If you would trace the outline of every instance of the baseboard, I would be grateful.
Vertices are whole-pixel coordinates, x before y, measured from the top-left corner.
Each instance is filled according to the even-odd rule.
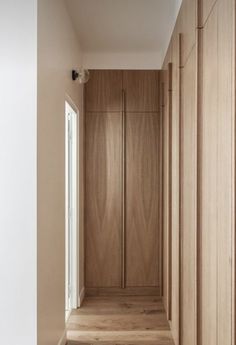
[[[79,308],[82,304],[85,296],[85,287],[83,287],[79,294],[78,301],[78,306]]]
[[[85,295],[88,296],[160,296],[160,288],[158,287],[128,287],[124,289],[120,288],[86,288]]]
[[[61,338],[58,343],[58,345],[66,345],[67,343],[66,329],[63,333],[63,334]]]

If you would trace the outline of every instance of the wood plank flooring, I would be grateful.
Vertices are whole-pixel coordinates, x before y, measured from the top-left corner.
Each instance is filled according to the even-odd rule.
[[[94,345],[92,344],[104,345],[174,345],[165,312],[160,297],[146,296],[111,296],[107,297],[86,297],[81,308],[72,312],[67,325],[67,331],[68,345],[76,344],[81,345]]]

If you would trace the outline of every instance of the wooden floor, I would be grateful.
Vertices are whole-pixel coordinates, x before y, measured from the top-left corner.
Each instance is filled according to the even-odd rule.
[[[77,344],[83,344],[90,345],[94,344],[105,345],[164,345],[173,345],[170,329],[166,317],[161,298],[150,296],[135,297],[125,296],[116,297],[87,297],[84,301],[83,306],[79,309],[73,311],[68,321],[67,330],[68,345]]]

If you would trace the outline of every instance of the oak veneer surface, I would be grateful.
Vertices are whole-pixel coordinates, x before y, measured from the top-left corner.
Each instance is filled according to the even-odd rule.
[[[181,295],[182,333],[182,345],[196,345],[196,324],[197,320],[196,307],[196,241],[197,231],[196,227],[197,223],[197,110],[196,89],[197,85],[196,80],[196,48],[194,48],[191,53],[182,71],[182,96],[183,100],[181,120],[181,155],[182,153],[181,162],[182,165],[181,170],[181,238],[182,257],[181,266],[182,266],[181,273]]]
[[[162,303],[160,298],[147,296],[139,297],[130,296],[122,297],[86,297],[81,308],[73,311],[68,321],[67,328],[67,333],[68,345],[77,344],[98,344],[115,345],[113,344],[126,345],[174,345],[169,326]]]
[[[144,286],[138,287],[127,287],[127,286],[124,288],[86,288],[85,295],[88,296],[139,296],[160,296],[160,288],[155,286],[151,287],[142,287]]]
[[[106,71],[91,71],[91,77],[85,89],[86,109],[85,181],[85,246],[86,250],[85,263],[85,279],[87,288],[93,288],[90,293],[101,293],[101,288],[119,288],[123,283],[123,277],[127,288],[154,287],[160,291],[160,270],[161,266],[160,249],[161,245],[160,240],[159,207],[160,203],[159,147],[159,100],[158,93],[159,71]],[[122,227],[125,222],[124,241]],[[125,98],[123,96],[122,88],[125,92]],[[125,119],[123,124],[123,114]]]
[[[159,204],[158,191],[158,171],[159,167],[158,160],[158,152],[159,148],[158,141],[158,123],[159,119],[157,113],[127,113],[126,117],[126,212],[126,281],[127,287],[134,286],[157,286],[159,283],[159,249],[158,208]]]
[[[206,22],[209,16],[210,15],[214,5],[215,5],[217,0],[201,0],[202,14],[202,21],[201,25],[205,25]]]
[[[173,62],[173,69],[176,75],[173,79],[173,114],[176,114],[176,139],[178,135],[178,119],[179,113],[178,104],[179,92],[178,88],[179,78],[178,61],[181,56],[181,74],[184,79],[184,93],[188,95],[183,104],[185,121],[184,128],[188,127],[193,134],[193,124],[188,123],[187,113],[192,117],[195,113],[190,110],[193,99],[193,81],[189,80],[191,65],[192,44],[197,35],[194,31],[196,4],[200,5],[199,17],[197,22],[201,28],[198,32],[201,41],[195,43],[199,53],[198,77],[199,87],[198,101],[200,105],[198,115],[200,119],[198,130],[198,167],[199,171],[198,188],[198,217],[197,231],[198,235],[197,256],[198,271],[197,287],[198,317],[199,325],[197,335],[194,326],[194,303],[189,305],[188,301],[184,301],[182,333],[184,343],[193,344],[197,337],[199,344],[203,345],[224,344],[231,345],[235,343],[235,333],[234,304],[235,292],[234,288],[235,250],[235,214],[235,177],[235,83],[235,0],[183,0],[177,22],[163,66],[166,70],[168,62]],[[189,236],[193,228],[194,213],[192,208],[194,195],[194,186],[192,191],[184,189],[185,208],[183,235],[183,243],[189,243],[193,249],[194,236]],[[175,310],[171,315],[176,317],[171,322],[172,331],[176,345],[180,344],[178,337],[179,310],[178,301],[178,260],[175,260],[175,275],[172,293],[176,302]],[[183,267],[183,297],[193,295],[193,280],[194,270],[189,269],[194,266],[193,257],[190,253],[188,267]],[[187,160],[184,164],[184,178],[192,186],[192,179],[189,172],[193,170],[194,161]],[[178,237],[173,242],[173,258],[178,258]],[[185,138],[185,143],[193,147],[194,133],[192,139],[187,132]],[[178,48],[179,32],[183,37],[181,53]],[[184,245],[183,260],[187,260],[189,248]],[[168,266],[164,265],[164,276],[167,275]],[[175,143],[175,147],[178,152],[178,142],[172,139]],[[184,148],[186,157],[188,148]],[[177,187],[174,195],[178,195]],[[187,233],[187,225],[191,231]],[[168,123],[163,126],[168,129]],[[190,154],[195,155],[195,149]],[[193,26],[188,28],[192,21]],[[189,199],[191,204],[186,205]]]
[[[180,78],[179,59],[179,55],[180,51],[179,46],[179,36],[178,32],[180,25],[178,19],[177,21],[172,39],[172,55],[171,59],[172,67],[172,141],[172,199],[172,219],[171,217],[172,225],[171,224],[172,232],[172,295],[171,325],[173,337],[176,345],[179,345],[179,260],[175,260],[179,257],[179,146],[179,127],[180,116],[179,112],[180,108],[180,101],[179,97],[180,91],[179,82]]]
[[[169,218],[170,220],[169,213],[169,119],[168,96],[168,71],[166,70],[162,72],[162,82],[164,94],[163,115],[163,271],[164,269],[163,276],[163,302],[167,311],[169,308],[169,273],[169,240],[168,236],[169,232]]]
[[[234,183],[234,173],[235,159],[234,155],[235,129],[234,96],[235,92],[234,83],[235,74],[234,67],[234,24],[235,1],[231,0],[218,0],[211,12],[205,24],[203,31],[203,63],[202,136],[202,194],[201,221],[202,225],[201,234],[201,309],[202,345],[224,344],[229,345],[233,344],[233,331],[234,323],[232,315],[233,274],[232,259],[232,247],[234,228],[234,206],[233,202],[235,190]]]
[[[116,70],[90,70],[90,80],[86,83],[85,88],[85,106],[86,112],[112,112],[110,111],[118,112],[122,110],[122,71]]]
[[[85,162],[86,166],[85,203],[85,256],[86,269],[85,273],[86,281],[86,287],[119,287],[121,274],[120,260],[121,256],[120,242],[121,224],[121,139],[122,121],[120,113],[86,113],[86,149]]]
[[[235,247],[233,244],[235,236],[235,5],[235,0],[218,0],[218,85],[218,182],[218,210],[221,210],[218,214],[218,344],[230,345],[236,341],[235,336],[235,320],[232,309],[234,302],[235,287],[234,276],[235,265],[233,263],[234,259],[233,254]]]
[[[158,71],[140,71],[137,70],[133,71],[123,71],[123,87],[126,93],[126,104],[125,104],[127,112],[158,112],[159,103],[158,96]]]
[[[181,10],[181,21],[182,45],[181,60],[182,58],[181,65],[185,65],[186,62],[193,47],[196,42],[196,38],[197,18],[197,4],[199,0],[183,0]],[[202,0],[204,4],[207,0]]]
[[[218,215],[217,204],[217,148],[218,144],[217,101],[217,71],[218,67],[217,62],[217,12],[215,7],[214,11],[208,19],[203,31],[203,66],[207,66],[203,70],[203,92],[202,107],[203,111],[202,116],[202,159],[201,166],[202,184],[201,189],[202,193],[201,198],[201,260],[203,263],[201,270],[201,315],[202,345],[209,345],[217,344],[217,265],[217,219]]]

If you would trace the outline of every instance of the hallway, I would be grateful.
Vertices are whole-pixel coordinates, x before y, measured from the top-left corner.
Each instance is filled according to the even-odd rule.
[[[86,297],[81,308],[72,312],[67,324],[67,333],[68,345],[76,344],[81,345],[103,344],[110,345],[114,344],[125,345],[153,345],[158,343],[158,345],[170,345],[174,344],[172,340],[169,324],[167,320],[161,298],[153,296],[100,296],[98,297]]]
[[[2,344],[15,345],[236,345],[236,0],[12,0],[0,2],[1,75],[2,89],[0,100],[0,231],[0,276],[2,281],[0,293],[0,331]]]

